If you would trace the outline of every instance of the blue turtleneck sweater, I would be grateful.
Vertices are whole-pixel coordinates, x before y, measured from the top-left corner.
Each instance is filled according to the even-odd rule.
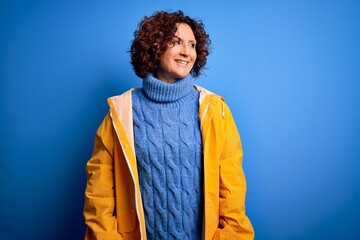
[[[201,136],[198,119],[198,105],[199,93],[193,86],[193,79],[190,75],[171,84],[162,82],[150,74],[143,81],[143,87],[134,91],[132,95],[135,145],[140,186],[145,215],[148,239],[201,239],[202,233],[202,216],[203,212],[202,197],[202,157]]]

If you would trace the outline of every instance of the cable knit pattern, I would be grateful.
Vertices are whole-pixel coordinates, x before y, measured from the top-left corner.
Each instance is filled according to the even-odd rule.
[[[138,166],[140,187],[143,201],[148,239],[202,239],[202,217],[203,211],[201,202],[202,198],[202,156],[201,137],[198,119],[198,103],[199,93],[193,86],[193,80],[190,75],[171,84],[163,83],[151,74],[143,79],[143,87],[132,92],[135,147]]]

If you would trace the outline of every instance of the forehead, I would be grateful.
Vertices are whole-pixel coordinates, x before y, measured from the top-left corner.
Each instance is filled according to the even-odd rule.
[[[195,42],[195,37],[193,32],[191,28],[188,24],[184,23],[179,23],[177,26],[177,30],[175,36],[186,40],[194,40]]]

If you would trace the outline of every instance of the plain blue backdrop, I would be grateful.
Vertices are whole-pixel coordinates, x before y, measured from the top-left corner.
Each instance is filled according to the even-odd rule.
[[[82,239],[85,231],[82,212],[86,179],[84,166],[91,155],[95,131],[108,110],[106,98],[142,84],[131,69],[128,51],[137,24],[143,16],[151,14],[156,10],[182,10],[192,17],[201,19],[212,39],[212,53],[208,59],[208,68],[196,83],[225,97],[232,110],[243,141],[245,170],[248,186],[246,207],[258,240],[305,239],[360,239],[359,217],[360,213],[360,1],[294,1],[226,1],[114,1],[77,0],[49,1],[42,0],[26,1],[13,0],[0,2],[0,102],[1,106],[0,179],[0,240],[47,239]]]

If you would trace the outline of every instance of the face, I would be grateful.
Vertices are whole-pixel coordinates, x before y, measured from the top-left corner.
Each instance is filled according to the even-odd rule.
[[[194,34],[190,26],[184,23],[180,23],[177,27],[177,31],[173,39],[169,44],[167,51],[161,56],[158,69],[156,71],[157,78],[164,82],[169,83],[173,83],[178,79],[187,76],[193,67],[196,60],[197,55],[196,50],[196,42]]]

